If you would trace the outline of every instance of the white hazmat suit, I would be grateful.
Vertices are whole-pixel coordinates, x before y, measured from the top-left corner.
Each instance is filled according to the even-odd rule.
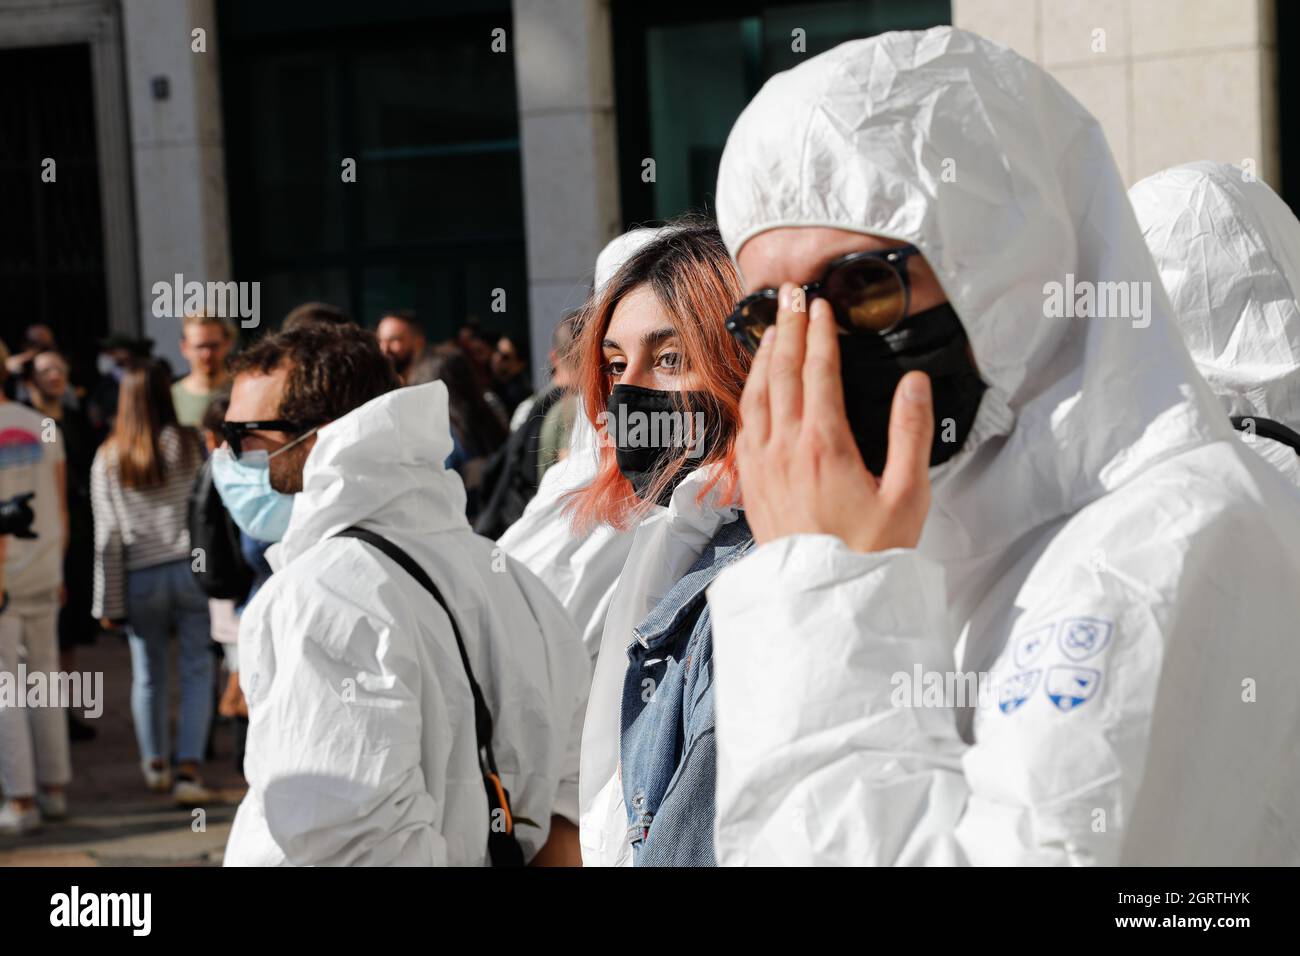
[[[447,616],[415,579],[366,542],[330,537],[353,523],[375,531],[407,551],[431,577],[455,610],[473,669],[495,719],[494,750],[527,860],[547,839],[552,813],[576,821],[579,734],[591,666],[568,616],[539,580],[469,529],[461,480],[442,465],[451,450],[445,385],[437,382],[388,392],[321,429],[306,464],[287,534],[267,555],[276,572],[245,610],[240,627],[241,684],[251,709],[245,770],[249,785],[226,848],[227,865],[483,865],[487,862],[488,808],[478,762],[472,697]]]
[[[796,535],[769,542],[721,574],[710,590],[718,716],[717,854],[721,863],[964,864],[1208,864],[1300,862],[1300,697],[1293,684],[1300,667],[1300,498],[1278,473],[1244,448],[1187,354],[1098,122],[1054,80],[1017,54],[958,29],[938,28],[847,43],[770,80],[734,125],[721,162],[716,202],[721,230],[734,255],[751,236],[778,226],[829,226],[913,242],[924,254],[965,326],[987,389],[964,451],[932,471],[932,502],[919,547],[863,555],[829,535]],[[955,670],[985,674],[979,700],[922,707],[916,678],[950,680]]]
[[[1145,178],[1128,191],[1136,216],[1170,298],[1176,322],[1199,370],[1231,416],[1271,419],[1300,432],[1300,247],[1300,220],[1271,188],[1236,167],[1203,161],[1172,168]],[[1247,430],[1240,434],[1249,446],[1300,486],[1300,456],[1292,447]]]

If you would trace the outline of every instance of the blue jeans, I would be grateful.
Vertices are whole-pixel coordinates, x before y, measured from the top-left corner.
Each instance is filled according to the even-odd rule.
[[[210,631],[207,597],[195,579],[187,559],[128,572],[127,591],[128,634],[133,670],[131,705],[139,748],[144,761],[170,758],[168,656],[168,640],[173,631],[178,635],[181,701],[177,761],[201,762],[204,756],[213,706],[213,657],[209,649]]]

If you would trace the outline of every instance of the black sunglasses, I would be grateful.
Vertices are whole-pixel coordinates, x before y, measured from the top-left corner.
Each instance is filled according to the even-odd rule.
[[[256,431],[277,431],[296,436],[307,430],[305,426],[288,420],[268,420],[239,422],[226,421],[222,422],[222,433],[236,459],[242,455],[242,441],[247,434]]]
[[[802,285],[806,304],[810,305],[813,298],[820,297],[827,301],[839,326],[849,332],[868,330],[881,331],[903,319],[907,314],[910,303],[910,287],[906,259],[921,252],[912,244],[881,251],[852,253],[832,261],[820,281]],[[739,342],[751,352],[756,351],[765,330],[775,324],[778,311],[778,289],[766,288],[742,298],[726,321],[726,327]]]

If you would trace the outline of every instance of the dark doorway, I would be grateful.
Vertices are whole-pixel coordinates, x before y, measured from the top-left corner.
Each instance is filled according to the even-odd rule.
[[[34,323],[48,323],[73,365],[75,382],[93,367],[97,341],[107,333],[107,318],[100,194],[90,48],[80,45],[0,50],[0,192],[0,206],[5,214],[0,240],[0,336],[13,352],[22,351],[26,327]],[[47,160],[54,160],[52,182],[42,180]]]

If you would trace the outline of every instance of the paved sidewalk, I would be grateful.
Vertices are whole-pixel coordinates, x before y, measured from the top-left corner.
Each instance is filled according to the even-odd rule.
[[[176,808],[168,795],[153,794],[144,787],[129,706],[130,662],[125,638],[103,635],[95,646],[78,650],[74,666],[77,671],[104,671],[104,713],[90,724],[99,732],[95,740],[72,744],[74,780],[69,788],[69,819],[63,823],[47,823],[40,832],[19,838],[0,835],[0,866],[219,865],[244,783],[232,766],[230,727],[219,723],[215,736],[216,756],[204,769],[205,782],[219,798],[200,812]],[[172,665],[173,715],[178,696],[175,660]]]

